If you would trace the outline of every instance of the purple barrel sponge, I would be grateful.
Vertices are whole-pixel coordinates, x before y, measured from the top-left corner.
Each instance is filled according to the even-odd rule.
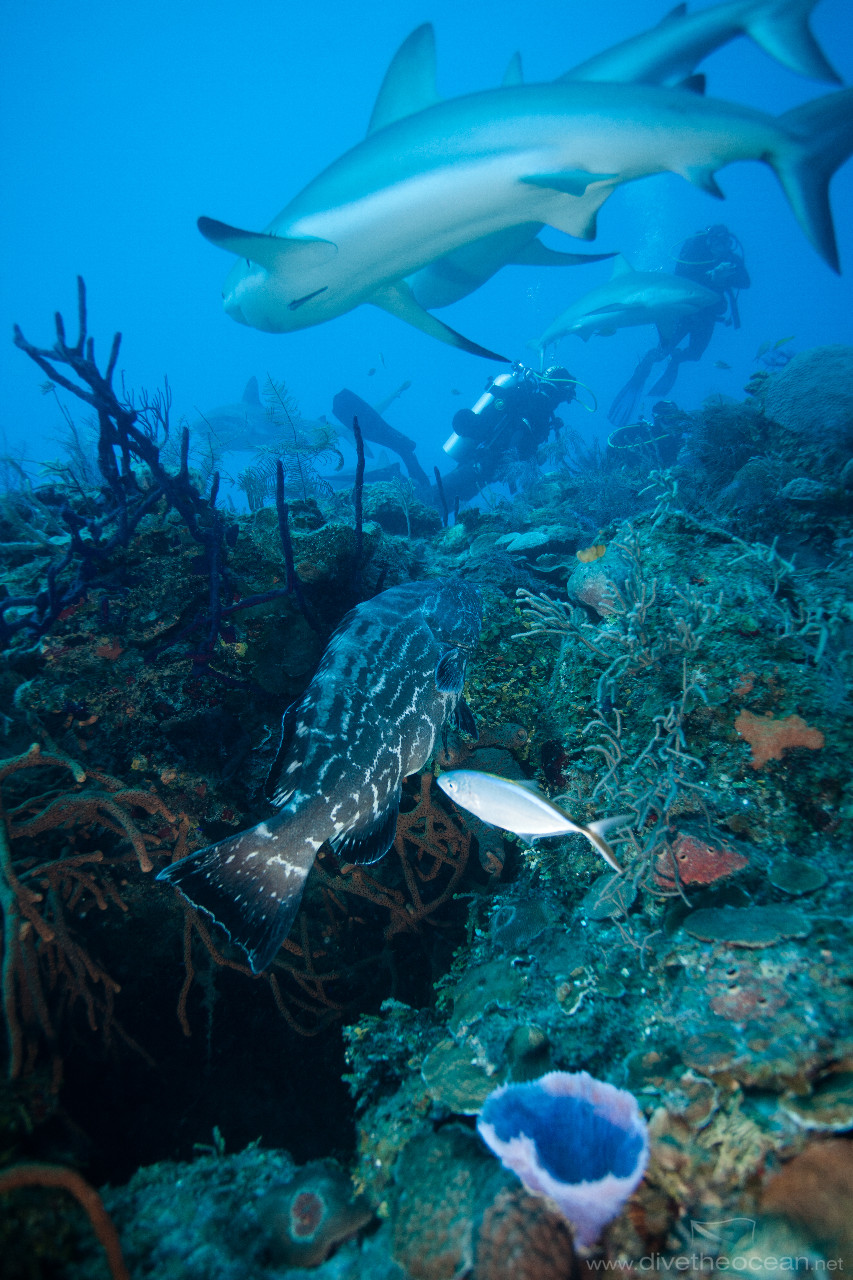
[[[519,1177],[528,1191],[550,1197],[573,1227],[576,1241],[587,1247],[595,1243],[604,1225],[616,1216],[643,1176],[649,1156],[647,1126],[633,1094],[592,1078],[588,1073],[551,1072],[530,1083],[505,1085],[494,1090],[485,1101],[477,1124],[480,1135],[501,1161]]]

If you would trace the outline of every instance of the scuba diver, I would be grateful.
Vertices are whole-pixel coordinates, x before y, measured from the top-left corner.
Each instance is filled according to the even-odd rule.
[[[674,386],[681,363],[700,360],[710,341],[717,322],[739,329],[738,291],[750,287],[750,279],[745,265],[743,248],[737,237],[720,223],[692,235],[682,246],[674,268],[675,274],[688,278],[717,293],[718,303],[678,320],[670,334],[641,358],[633,375],[614,398],[607,415],[610,422],[619,428],[628,424],[654,364],[664,360],[668,362],[661,376],[649,391],[651,395],[664,397]],[[686,346],[679,345],[687,338]]]
[[[668,468],[674,465],[692,423],[690,417],[671,401],[659,401],[653,406],[651,421],[643,418],[614,430],[609,436],[605,462],[605,467],[618,466],[625,462],[635,466],[644,464],[650,467]]]
[[[443,446],[443,450],[457,465],[457,470],[442,478],[444,490],[450,501],[467,501],[495,477],[506,453],[514,453],[522,462],[532,459],[552,430],[559,431],[564,424],[555,414],[560,403],[570,404],[576,397],[576,380],[565,368],[554,366],[539,374],[517,362],[509,372],[500,374],[488,383],[484,392],[472,409],[460,409],[453,417],[453,432]]]

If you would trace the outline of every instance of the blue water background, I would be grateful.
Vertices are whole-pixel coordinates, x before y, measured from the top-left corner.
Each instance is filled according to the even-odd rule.
[[[494,365],[434,341],[376,308],[362,307],[328,324],[288,335],[268,335],[236,325],[221,311],[220,288],[232,259],[202,239],[194,223],[200,213],[258,230],[324,166],[361,139],[386,65],[404,36],[426,19],[436,26],[440,92],[448,96],[497,84],[514,49],[522,52],[527,80],[545,80],[662,17],[668,4],[618,0],[581,4],[565,0],[372,3],[158,2],[78,5],[44,0],[4,5],[0,16],[3,201],[0,207],[0,450],[18,447],[28,459],[56,457],[62,426],[56,405],[38,390],[44,375],[10,345],[13,320],[37,343],[51,343],[53,310],[60,308],[75,335],[76,274],[86,277],[91,325],[103,361],[115,328],[125,333],[120,364],[131,386],[155,388],[167,373],[174,392],[174,419],[237,399],[251,374],[285,379],[307,417],[331,414],[331,398],[344,384],[374,402],[408,378],[413,387],[387,414],[392,424],[416,439],[426,468],[437,462],[455,409],[475,401]],[[835,277],[805,240],[770,170],[757,163],[735,165],[717,175],[728,200],[718,202],[671,175],[621,187],[601,212],[595,249],[621,249],[637,267],[671,269],[681,241],[698,228],[724,220],[742,239],[754,287],[741,297],[742,330],[718,329],[703,363],[683,367],[673,397],[690,409],[715,392],[740,397],[759,344],[794,334],[793,349],[853,340],[853,163],[848,162],[832,182],[832,204],[845,276]],[[607,279],[608,264],[567,270],[511,268],[441,317],[472,339],[515,358],[532,358],[524,347],[575,297]],[[784,70],[744,39],[708,59],[709,92],[777,114],[832,89]],[[647,327],[588,342],[566,338],[559,356],[607,404],[655,336]],[[821,0],[812,19],[817,38],[846,82],[853,82],[853,15],[849,0]],[[608,434],[603,411],[590,417],[575,406],[569,419],[589,437]],[[550,231],[544,237],[555,246],[582,250],[584,246]]]

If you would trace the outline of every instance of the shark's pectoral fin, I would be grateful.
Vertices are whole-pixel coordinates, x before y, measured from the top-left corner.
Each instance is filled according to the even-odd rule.
[[[285,258],[305,269],[321,266],[337,253],[337,245],[324,239],[283,237],[243,230],[208,217],[199,217],[197,225],[201,234],[213,244],[268,269],[272,269]]]
[[[613,303],[590,309],[587,314],[591,316],[604,315],[625,314],[628,309],[623,304]]]
[[[436,61],[434,29],[430,23],[424,23],[411,33],[396,52],[387,70],[375,102],[367,131],[368,135],[405,117],[427,108],[439,100],[436,88]]]
[[[513,256],[509,261],[512,265],[543,266],[569,266],[582,265],[604,260],[616,256],[617,251],[598,254],[583,254],[567,253],[552,249],[537,239],[533,239]]]
[[[457,348],[485,358],[508,363],[508,359],[472,342],[428,312],[417,302],[411,289],[404,280],[382,286],[366,300],[415,327],[430,336]]]
[[[593,183],[617,180],[619,175],[611,173],[593,173],[580,169],[549,173],[526,175],[519,179],[522,183],[553,190],[567,195],[578,196],[584,195],[588,187]]]
[[[688,166],[682,174],[690,183],[717,199],[725,199],[724,194],[716,180],[713,170],[706,166]]]

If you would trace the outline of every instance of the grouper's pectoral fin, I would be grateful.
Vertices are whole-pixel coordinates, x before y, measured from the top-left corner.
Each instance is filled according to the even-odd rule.
[[[335,853],[341,860],[363,865],[368,865],[379,861],[388,852],[394,841],[400,804],[401,794],[398,790],[396,796],[392,797],[379,815],[367,825],[349,831],[334,843]]]
[[[464,686],[467,664],[467,652],[459,647],[453,647],[445,651],[437,662],[435,673],[436,686],[439,692],[447,692],[460,695]]]
[[[476,741],[480,738],[475,718],[466,701],[460,697],[454,712],[454,722],[457,729]]]
[[[318,845],[306,839],[292,839],[282,819],[275,819],[193,853],[162,870],[156,878],[176,887],[192,906],[204,912],[223,928],[233,943],[245,952],[253,972],[259,973],[270,964],[292,925],[300,905],[306,879],[315,859]]]
[[[321,266],[337,253],[337,247],[333,242],[316,238],[284,237],[242,230],[208,217],[200,217],[197,223],[200,233],[213,244],[270,270],[285,259],[304,270]]]
[[[509,363],[508,359],[472,342],[424,309],[417,301],[409,285],[404,280],[382,286],[365,300],[419,329],[428,335],[457,348],[488,359]]]

